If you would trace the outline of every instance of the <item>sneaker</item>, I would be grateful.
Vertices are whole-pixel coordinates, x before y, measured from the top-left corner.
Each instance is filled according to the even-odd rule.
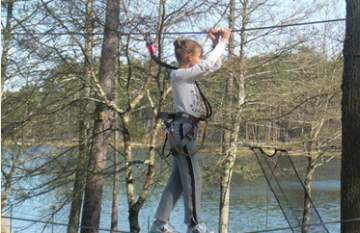
[[[189,225],[187,232],[188,233],[215,233],[211,231],[208,231],[205,224],[203,223],[199,223],[201,224],[197,224],[196,226],[190,227]]]
[[[155,224],[154,222],[149,233],[181,233],[177,231],[168,223],[164,223],[160,224],[155,222]]]

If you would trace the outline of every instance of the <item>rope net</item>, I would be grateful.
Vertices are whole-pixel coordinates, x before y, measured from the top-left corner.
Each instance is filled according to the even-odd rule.
[[[251,148],[254,153],[266,180],[279,205],[280,208],[290,228],[292,233],[329,233],[329,232],[322,219],[305,187],[305,186],[298,173],[293,162],[286,150],[275,150],[274,155],[269,155],[264,152],[262,148],[258,147],[253,147]]]

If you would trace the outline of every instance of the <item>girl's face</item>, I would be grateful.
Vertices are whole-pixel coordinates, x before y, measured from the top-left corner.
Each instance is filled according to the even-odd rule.
[[[189,65],[192,66],[193,66],[199,63],[201,59],[202,53],[202,49],[198,47],[197,47],[193,53],[189,53],[188,56]]]

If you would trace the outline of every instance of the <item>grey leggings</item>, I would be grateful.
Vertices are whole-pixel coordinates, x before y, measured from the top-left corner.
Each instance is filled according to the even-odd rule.
[[[180,196],[183,195],[185,211],[185,223],[192,226],[198,224],[200,211],[201,187],[201,174],[197,155],[195,154],[188,156],[181,154],[175,154],[173,158],[172,172],[169,178],[156,212],[155,218],[162,221],[166,222],[169,220],[170,214]],[[192,127],[191,123],[181,120],[176,120],[173,124],[174,131],[176,139],[181,140]],[[183,148],[185,153],[191,152],[195,150],[196,128],[195,129],[195,133],[193,139],[185,146]]]

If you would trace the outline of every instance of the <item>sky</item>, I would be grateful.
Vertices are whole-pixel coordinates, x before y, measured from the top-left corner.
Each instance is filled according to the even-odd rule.
[[[292,43],[299,39],[306,38],[308,47],[318,48],[325,43],[329,55],[341,52],[344,31],[344,22],[338,22],[318,25],[295,27],[288,28],[271,33],[264,37],[261,35],[269,31],[257,31],[249,33],[250,42],[247,47],[247,56],[253,56],[274,51],[289,43]],[[251,17],[249,27],[254,27],[276,25],[283,23],[305,22],[338,18],[345,18],[345,1],[327,0],[269,0],[266,10],[259,9]],[[226,16],[222,18],[220,14],[224,12],[215,10],[210,12],[206,17],[198,17],[190,16],[185,22],[169,28],[168,31],[202,31],[206,30],[214,25],[218,22],[217,27],[226,27],[227,23]],[[154,8],[155,4],[150,1],[138,0],[131,0],[128,10],[135,15],[149,16],[157,13],[158,9]],[[26,60],[26,54],[21,50],[13,46],[10,50],[10,59],[23,61],[23,69],[31,69],[34,67],[31,59]],[[165,56],[168,62],[174,62],[172,43],[177,36],[165,36]],[[26,4],[36,4],[37,0],[29,0],[26,2],[20,2],[15,5],[16,8],[15,17],[22,18],[27,12]],[[17,90],[26,83],[25,78],[14,78],[5,84],[5,90]],[[146,59],[147,55],[145,47],[143,42],[138,40],[133,42],[131,46],[139,51],[139,54],[133,54],[134,57],[142,58]],[[189,35],[185,36],[197,40],[203,46],[205,51],[210,51],[210,42],[205,34],[200,35]],[[185,1],[166,0],[168,14],[180,4],[183,4]],[[62,36],[46,41],[46,43],[58,44],[69,43],[69,38]],[[55,64],[51,62],[44,62],[44,64],[36,64],[37,71],[50,69]],[[82,58],[81,50],[71,49],[70,54],[81,62]],[[45,31],[51,27],[46,22],[32,29]],[[27,76],[26,80],[37,79],[42,79],[44,74],[39,71],[36,77]],[[5,25],[6,11],[2,9],[1,21],[2,27]],[[101,46],[97,46],[95,53],[99,57]],[[104,4],[100,3],[96,6],[104,9]],[[195,5],[199,2],[194,0],[189,3]],[[237,23],[236,28],[240,28],[241,24]],[[235,37],[239,42],[238,33]],[[326,7],[319,7],[325,3]],[[40,49],[39,52],[47,52]],[[228,1],[222,0],[223,4]],[[258,2],[263,0],[255,0]],[[140,12],[138,8],[142,8]]]

